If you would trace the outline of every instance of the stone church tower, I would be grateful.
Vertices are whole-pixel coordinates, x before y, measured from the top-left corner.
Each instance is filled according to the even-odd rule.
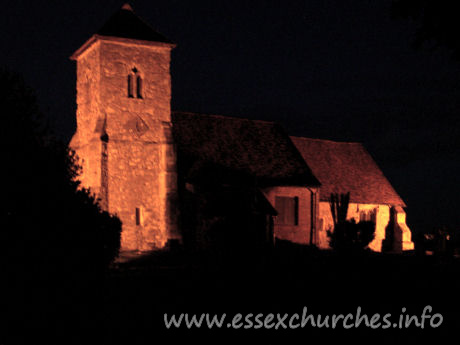
[[[120,218],[123,224],[122,237],[122,250],[148,250],[164,247],[170,239],[179,240],[175,202],[177,198],[177,187],[176,160],[173,142],[170,104],[171,96],[170,55],[174,45],[137,17],[129,5],[124,5],[103,27],[72,55],[71,59],[77,62],[77,130],[70,144],[77,154],[83,169],[80,178],[83,187],[89,187],[100,199],[102,207]]]

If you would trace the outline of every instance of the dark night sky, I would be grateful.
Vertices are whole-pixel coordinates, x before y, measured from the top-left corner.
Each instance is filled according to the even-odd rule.
[[[460,61],[453,61],[447,51],[416,51],[411,48],[415,27],[414,23],[391,20],[389,1],[330,1],[326,0],[260,1],[133,1],[134,11],[160,32],[178,44],[173,54],[172,66],[173,88],[173,109],[280,121],[293,135],[363,142],[408,206],[408,222],[414,231],[444,224],[458,227],[458,211],[460,191],[458,173],[460,89],[459,85]],[[26,80],[36,91],[43,110],[52,120],[58,133],[68,141],[75,128],[75,64],[67,58],[98,29],[124,2],[115,0],[41,1],[3,0],[0,24],[1,64],[23,74]]]

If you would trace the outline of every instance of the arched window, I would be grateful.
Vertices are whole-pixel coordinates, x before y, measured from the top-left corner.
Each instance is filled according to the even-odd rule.
[[[129,98],[133,98],[135,97],[139,99],[143,99],[142,88],[142,78],[138,70],[134,67],[129,74],[128,77],[127,81],[128,95]]]
[[[132,81],[133,77],[131,73],[128,76],[127,84],[128,90],[128,96],[129,98],[133,98],[134,97],[133,94],[133,79]]]
[[[136,91],[137,98],[143,98],[142,95],[142,79],[140,75],[137,75],[136,81],[136,85],[137,93]]]

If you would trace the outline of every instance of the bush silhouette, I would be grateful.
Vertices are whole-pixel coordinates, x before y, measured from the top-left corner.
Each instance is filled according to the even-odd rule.
[[[346,220],[350,198],[350,193],[342,194],[336,194],[332,193],[330,197],[330,208],[334,223],[334,227],[333,231],[328,230],[327,234],[330,239],[329,245],[335,250],[343,252],[360,251],[364,250],[374,238],[375,234],[375,223],[371,221],[363,221],[356,223],[355,219]]]
[[[21,77],[3,68],[0,72],[0,102],[1,106],[0,127],[0,144],[3,149],[2,161],[3,165],[2,174],[2,205],[0,209],[0,268],[6,277],[5,281],[10,295],[6,294],[2,297],[13,305],[18,298],[14,308],[19,313],[19,304],[32,310],[30,306],[39,303],[44,309],[49,308],[44,297],[37,297],[42,292],[50,298],[60,295],[70,300],[73,296],[83,296],[81,292],[100,289],[105,268],[119,253],[121,224],[119,220],[101,209],[93,196],[86,189],[79,189],[79,184],[75,179],[79,171],[74,156],[65,145],[54,138],[38,108],[34,93],[25,84]]]
[[[343,252],[360,251],[364,250],[374,238],[375,234],[375,223],[371,221],[363,221],[356,223],[354,219],[343,221],[336,224],[333,231],[328,231],[328,235],[330,239],[330,246],[335,250]]]

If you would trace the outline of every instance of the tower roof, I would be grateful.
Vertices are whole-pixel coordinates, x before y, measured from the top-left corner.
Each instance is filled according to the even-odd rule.
[[[162,35],[154,30],[150,25],[145,22],[138,16],[134,12],[131,6],[127,2],[113,15],[109,19],[96,33],[98,35],[134,39],[165,43],[173,43]]]
[[[131,6],[127,2],[114,14],[109,19],[100,29],[79,48],[73,53],[70,59],[75,60],[85,51],[97,41],[99,40],[124,41],[139,40],[144,44],[166,46],[174,48],[175,44],[165,37],[156,31],[148,24],[135,14]]]

